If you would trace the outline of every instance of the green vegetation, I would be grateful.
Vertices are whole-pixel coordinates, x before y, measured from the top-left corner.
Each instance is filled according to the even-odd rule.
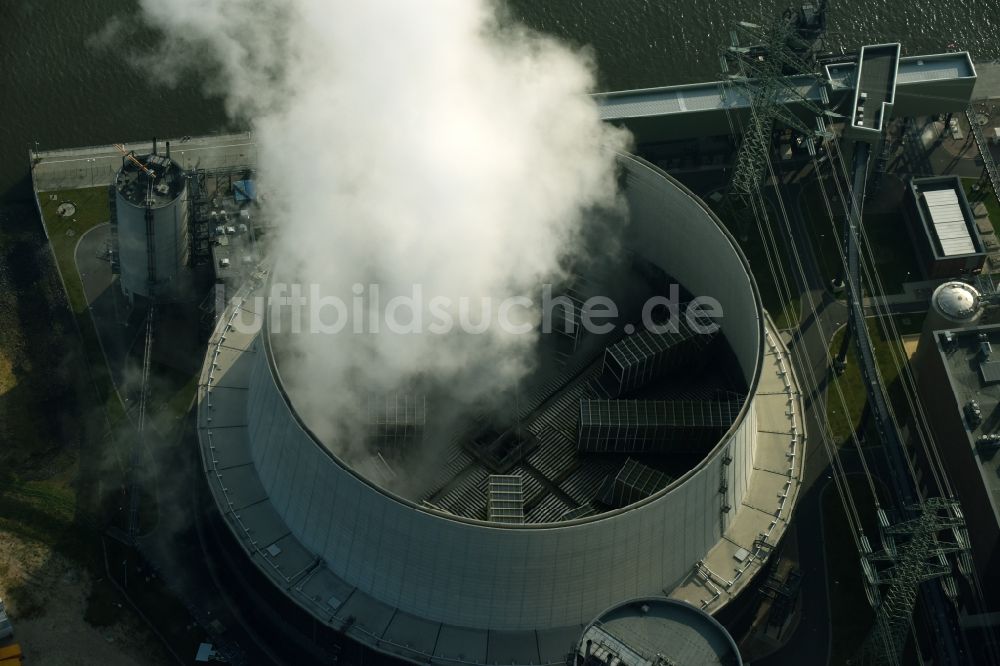
[[[987,186],[979,191],[974,191],[973,187],[979,180],[975,178],[962,178],[963,184],[968,199],[971,204],[981,201],[984,203],[995,233],[1000,237],[1000,203],[997,199],[996,194],[992,192],[991,188]]]
[[[3,508],[0,518],[0,530],[53,548],[64,554],[71,556],[80,549],[80,532],[73,527],[76,513],[76,496],[71,488],[63,484],[13,478],[0,489],[0,504]]]
[[[40,193],[39,198],[47,233],[65,282],[72,310],[78,313],[86,311],[87,305],[82,284],[77,276],[75,261],[75,250],[81,236],[94,227],[109,221],[108,191],[106,187]],[[77,208],[71,217],[61,217],[56,210],[62,202],[70,202]],[[71,280],[71,275],[77,279]]]
[[[867,402],[867,390],[861,374],[852,341],[846,369],[843,374],[832,379],[827,392],[827,419],[834,442],[839,445],[848,440],[860,425],[862,413]],[[901,414],[907,413],[905,398],[897,367],[893,360],[892,351],[895,345],[898,358],[904,361],[906,357],[900,340],[888,340],[876,318],[868,318],[868,328],[872,336],[875,355],[883,381],[887,387],[892,406]],[[913,334],[920,331],[926,313],[892,316],[899,335]],[[830,346],[831,357],[836,357],[846,331],[844,326],[835,335]],[[870,421],[866,441],[870,444],[878,444],[873,425]],[[847,409],[841,404],[837,386],[843,394]]]
[[[56,554],[88,569],[95,580],[103,574],[103,561],[95,531],[99,524],[101,495],[116,483],[104,473],[108,459],[108,423],[88,371],[92,353],[83,344],[34,207],[6,207],[0,225],[0,443],[0,547],[26,547],[39,568],[28,571],[33,580],[46,580],[58,567]],[[5,580],[8,596],[18,614],[40,613],[49,597],[35,583],[9,578]],[[77,222],[67,221],[64,228],[82,228],[91,221],[78,216]]]
[[[832,482],[824,489],[822,505],[823,519],[823,534],[832,637],[829,663],[833,666],[840,666],[856,655],[868,634],[874,619],[874,614],[865,593],[858,552],[850,530],[850,526],[836,487]],[[848,478],[848,487],[861,514],[862,526],[866,534],[877,534],[877,525],[874,514],[870,509],[874,504],[870,487],[864,477],[851,474]]]
[[[873,213],[867,212],[863,214],[864,235],[875,259],[875,268],[885,293],[892,294],[901,292],[904,282],[922,279],[918,259],[907,234],[902,210],[891,213]],[[834,201],[834,218],[832,222],[822,198],[821,183],[815,180],[804,188],[799,202],[814,253],[824,280],[828,281],[841,273],[841,248],[844,216],[842,210],[838,210]]]
[[[71,320],[65,314],[65,299],[46,252],[40,228],[33,221],[33,211],[26,207],[10,213],[0,220],[0,443],[0,478],[24,465],[36,466],[46,459],[50,464],[63,448],[59,440],[64,434],[57,414],[43,415],[58,405],[68,403],[71,408],[76,398],[72,387],[72,362],[78,348],[71,344],[57,351],[36,346],[38,340],[53,340],[73,335]]]
[[[118,442],[112,434],[127,426],[124,411],[115,391],[88,308],[75,262],[75,249],[82,234],[109,219],[106,187],[40,194],[44,231],[33,206],[0,210],[0,475],[0,547],[24,548],[31,553],[32,567],[24,570],[27,579],[7,577],[4,582],[12,608],[20,618],[40,614],[54,597],[37,583],[59,574],[61,557],[89,571],[91,586],[84,617],[97,626],[111,625],[121,617],[124,599],[105,575],[105,559],[100,534],[119,511],[127,442]],[[76,206],[69,218],[58,215],[59,204],[68,201]],[[186,380],[175,389],[188,393],[177,401],[191,401]]]
[[[90,316],[82,282],[76,266],[75,253],[80,237],[89,230],[109,220],[108,196],[106,186],[39,194],[45,228],[63,280],[70,306],[85,346],[90,368],[90,375],[99,393],[113,428],[125,418],[124,410],[115,392],[94,325]],[[72,202],[77,209],[70,218],[60,216],[57,211],[62,202]]]

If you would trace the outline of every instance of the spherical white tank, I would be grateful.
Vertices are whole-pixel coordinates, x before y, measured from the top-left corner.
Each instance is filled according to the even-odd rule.
[[[983,300],[979,292],[972,286],[966,283],[957,281],[949,281],[938,286],[933,293],[923,329],[921,343],[936,331],[943,330],[964,328],[976,325],[981,318],[983,311]]]

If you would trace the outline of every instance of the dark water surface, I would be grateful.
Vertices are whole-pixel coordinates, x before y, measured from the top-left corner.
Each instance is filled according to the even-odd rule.
[[[155,35],[142,33],[125,42],[100,45],[110,20],[134,21],[135,0],[0,0],[0,204],[29,199],[27,151],[36,141],[40,149],[100,144],[160,136],[199,134],[223,129],[227,122],[219,100],[203,94],[200,80],[184,81],[179,88],[143,75],[130,65],[130,56],[145,49]],[[718,67],[718,46],[727,41],[729,26],[735,17],[753,20],[789,3],[754,0],[686,1],[666,0],[508,0],[513,13],[532,26],[593,49],[600,71],[600,88],[611,89],[653,86],[714,78]],[[883,41],[901,41],[909,53],[941,51],[952,41],[981,60],[1000,59],[1000,12],[996,3],[977,0],[833,0],[828,45],[832,50]]]

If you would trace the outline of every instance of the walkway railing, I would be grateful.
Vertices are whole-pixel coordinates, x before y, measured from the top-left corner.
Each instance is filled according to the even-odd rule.
[[[977,113],[973,105],[969,105],[965,112],[974,138],[983,160],[985,169],[990,181],[995,196],[1000,202],[1000,173],[993,158],[977,118]]]

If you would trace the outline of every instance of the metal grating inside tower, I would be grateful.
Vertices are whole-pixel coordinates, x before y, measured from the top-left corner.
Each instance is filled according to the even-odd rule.
[[[664,372],[690,360],[709,345],[714,335],[701,332],[711,321],[692,318],[694,325],[685,317],[676,317],[676,323],[642,331],[624,338],[606,349],[600,383],[610,397],[616,397],[642,386],[661,376]]]
[[[491,475],[488,480],[488,521],[495,522],[518,524],[524,522],[524,495],[522,477],[518,475]]]
[[[594,452],[656,452],[660,453],[689,452],[711,446],[725,429],[732,425],[739,413],[743,403],[743,396],[726,401],[692,400],[662,401],[640,400],[580,400],[580,426],[578,436],[578,450]]]
[[[671,476],[652,468],[629,457],[618,473],[612,478],[606,480],[598,494],[602,502],[613,507],[623,507],[650,496],[667,486],[672,480]]]
[[[408,446],[419,444],[422,439],[426,420],[426,402],[424,396],[407,393],[391,393],[387,394],[369,393],[367,400],[367,418],[369,442],[374,449],[381,452],[401,452]]]

